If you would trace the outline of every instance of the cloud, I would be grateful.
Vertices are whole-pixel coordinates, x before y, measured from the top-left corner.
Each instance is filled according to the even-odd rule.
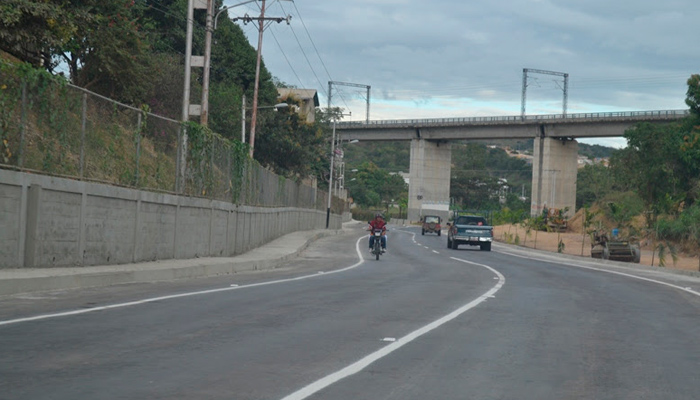
[[[327,81],[332,80],[371,85],[371,118],[402,118],[408,116],[448,116],[452,113],[484,112],[498,115],[519,114],[523,68],[536,68],[569,73],[569,109],[590,111],[672,109],[684,108],[686,81],[691,74],[700,72],[697,60],[697,39],[700,35],[700,2],[693,0],[620,0],[612,2],[608,0],[567,1],[563,0],[505,0],[494,2],[459,0],[435,0],[430,2],[415,0],[341,0],[297,1],[292,5],[288,2],[270,2],[269,14],[292,13],[292,25],[272,25],[267,32],[263,51],[267,68],[283,81],[302,87],[318,89],[321,103],[326,104]],[[562,91],[552,77],[538,77],[538,85],[528,86],[528,112],[554,112],[561,109]],[[353,118],[363,119],[365,104],[362,91],[347,91],[344,107],[353,107]],[[276,41],[266,39],[273,34]]]

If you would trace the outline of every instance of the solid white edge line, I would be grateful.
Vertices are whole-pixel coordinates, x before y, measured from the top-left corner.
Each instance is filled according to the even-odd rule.
[[[653,279],[617,271],[607,270],[605,269],[587,266],[566,262],[542,258],[520,255],[504,251],[498,251],[498,253],[505,254],[511,256],[537,261],[547,262],[557,264],[569,266],[601,272],[608,273],[631,278],[654,283],[670,287],[676,289],[698,296],[700,296],[700,292],[695,291],[691,288],[683,287],[669,283]]]
[[[322,378],[281,399],[282,400],[303,400],[323,389],[345,378],[361,371],[374,362],[388,355],[414,340],[424,335],[470,310],[489,298],[493,298],[495,293],[505,284],[505,278],[501,273],[489,266],[457,258],[451,257],[451,259],[461,262],[475,265],[489,269],[499,277],[499,282],[484,294],[454,311],[400,338],[388,345],[368,355],[356,362],[344,368]]]
[[[71,316],[93,312],[140,305],[160,301],[207,294],[264,286],[313,278],[347,271],[358,267],[365,262],[359,247],[359,243],[362,238],[361,236],[356,242],[356,252],[360,261],[348,267],[328,272],[320,273],[317,272],[311,275],[306,275],[292,278],[263,282],[240,286],[238,285],[215,289],[177,294],[144,299],[140,300],[97,307],[49,314],[40,315],[3,321],[0,321],[0,326],[32,321]]]

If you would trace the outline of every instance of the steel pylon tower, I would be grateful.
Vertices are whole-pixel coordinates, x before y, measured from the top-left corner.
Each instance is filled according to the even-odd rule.
[[[551,71],[535,69],[524,68],[523,71],[522,89],[521,108],[521,118],[525,118],[526,105],[526,101],[528,81],[528,74],[533,73],[549,75],[560,76],[564,78],[563,95],[563,115],[565,116],[567,112],[568,98],[568,80],[569,74],[560,72]]]
[[[332,85],[338,85],[355,87],[366,88],[367,92],[366,107],[366,122],[369,123],[370,109],[370,92],[371,86],[369,85],[350,83],[345,82],[329,81],[328,84],[328,110],[330,110],[332,102]]]

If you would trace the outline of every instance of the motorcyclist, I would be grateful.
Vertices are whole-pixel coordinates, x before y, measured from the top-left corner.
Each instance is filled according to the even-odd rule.
[[[387,239],[386,236],[386,224],[381,213],[376,213],[374,220],[370,221],[369,224],[370,225],[368,231],[372,232],[376,229],[381,229],[382,233],[381,234],[381,242],[382,252],[386,252]],[[369,242],[369,248],[371,253],[374,243],[375,237],[370,233]]]

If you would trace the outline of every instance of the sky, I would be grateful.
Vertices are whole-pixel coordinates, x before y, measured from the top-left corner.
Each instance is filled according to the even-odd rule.
[[[458,0],[267,0],[266,17],[291,16],[290,23],[272,23],[264,30],[262,52],[266,67],[277,79],[291,86],[317,90],[322,108],[328,105],[328,81],[370,86],[370,120],[520,115],[524,68],[569,73],[567,113],[687,109],[684,100],[689,76],[700,71],[700,0],[516,0],[482,1]],[[563,77],[529,72],[526,90],[526,115],[561,114],[563,105]],[[334,84],[332,90],[332,107],[342,107],[346,121],[361,121],[367,118],[366,88]],[[261,1],[230,8],[229,16],[259,16]],[[239,23],[255,48],[258,43],[257,25]],[[623,148],[624,139],[586,139],[580,141]],[[237,5],[242,0],[225,0],[225,6]]]

